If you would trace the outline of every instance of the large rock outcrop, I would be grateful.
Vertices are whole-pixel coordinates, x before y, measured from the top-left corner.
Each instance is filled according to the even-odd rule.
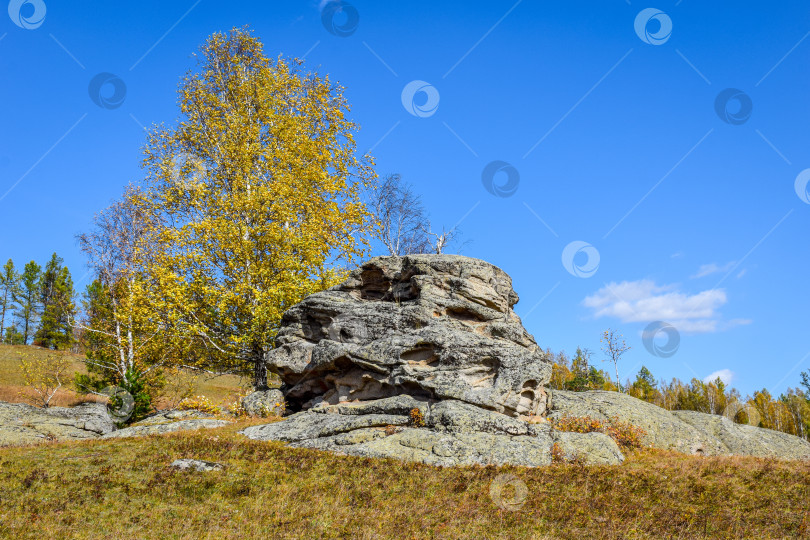
[[[551,368],[542,351],[511,308],[519,301],[507,274],[492,264],[466,257],[446,255],[420,255],[376,258],[359,268],[341,285],[309,297],[285,313],[277,340],[278,347],[267,354],[267,368],[281,376],[287,407],[293,411],[308,409],[323,401],[328,404],[374,400],[403,394],[430,401],[452,399],[514,417],[544,414],[547,402],[543,384],[549,380]]]
[[[287,441],[293,446],[326,449],[354,455],[398,458],[440,465],[507,463],[536,466],[550,463],[552,440],[548,423],[532,423],[545,414],[548,402],[544,385],[550,379],[551,365],[512,309],[518,300],[509,276],[494,265],[474,259],[446,254],[375,258],[353,272],[343,284],[310,296],[284,314],[277,347],[267,355],[267,368],[280,376],[288,409],[298,412],[282,422],[243,430],[249,438]]]
[[[644,445],[699,455],[747,455],[801,459],[810,458],[810,443],[793,436],[736,424],[722,418],[699,413],[671,412],[621,393],[546,391],[551,365],[512,309],[518,300],[507,273],[484,261],[446,254],[375,258],[350,274],[343,284],[310,296],[284,314],[276,348],[266,355],[267,370],[279,374],[289,417],[283,421],[246,428],[242,433],[253,439],[284,441],[295,447],[313,448],[366,457],[390,457],[439,465],[504,464],[535,466],[550,464],[553,454],[589,464],[617,464],[625,459],[613,439],[601,433],[563,433],[552,429],[553,421],[563,416],[588,416],[602,420],[617,418],[645,429]]]

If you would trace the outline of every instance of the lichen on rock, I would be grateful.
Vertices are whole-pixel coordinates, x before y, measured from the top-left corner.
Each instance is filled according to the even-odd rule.
[[[297,412],[282,422],[247,428],[242,433],[254,439],[287,441],[294,446],[372,457],[390,457],[439,465],[508,464],[535,466],[550,464],[550,427],[527,422],[546,413],[550,362],[512,309],[518,300],[508,275],[494,265],[475,259],[447,254],[375,258],[352,273],[340,286],[310,296],[284,314],[276,348],[266,356],[268,370],[279,374],[287,406]],[[423,425],[414,424],[413,418],[421,418]]]
[[[328,404],[374,400],[402,394],[429,400],[454,399],[511,416],[544,414],[547,400],[543,385],[550,379],[551,366],[512,308],[519,301],[508,275],[494,265],[475,259],[447,254],[375,258],[353,272],[343,284],[310,296],[286,312],[277,339],[278,347],[269,352],[266,359],[268,369],[280,375],[287,404],[292,411],[306,410],[323,401]]]

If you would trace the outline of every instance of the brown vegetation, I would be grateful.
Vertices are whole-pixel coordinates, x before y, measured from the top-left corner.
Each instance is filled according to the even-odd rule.
[[[176,407],[178,403],[185,395],[179,396],[180,392],[190,395],[203,395],[215,404],[229,400],[238,393],[242,382],[239,377],[230,375],[213,376],[206,374],[196,374],[181,370],[171,372],[167,372],[167,386],[162,397],[155,401],[155,407],[159,410]],[[37,397],[35,391],[26,385],[20,365],[20,359],[24,354],[32,358],[43,357],[54,352],[43,348],[21,345],[0,345],[0,401],[12,403],[29,403]],[[67,382],[56,393],[49,406],[69,407],[97,400],[93,396],[80,394],[75,391],[71,382],[75,373],[86,373],[83,355],[65,353],[72,361],[66,377]]]
[[[53,537],[216,538],[697,538],[800,538],[809,535],[810,463],[734,457],[695,457],[650,450],[630,452],[623,467],[560,464],[537,469],[482,467],[439,468],[396,461],[348,457],[310,450],[286,448],[283,444],[251,441],[236,433],[248,424],[243,422],[221,429],[140,439],[51,444],[36,448],[0,449],[0,537],[31,538]],[[502,474],[513,475],[527,486],[527,496],[513,511],[501,509],[491,498],[490,484]],[[176,473],[167,466],[177,458],[203,459],[225,464],[225,470],[206,473]]]

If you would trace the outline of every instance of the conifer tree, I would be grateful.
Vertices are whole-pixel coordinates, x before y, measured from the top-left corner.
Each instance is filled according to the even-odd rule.
[[[2,341],[5,341],[6,327],[6,314],[11,315],[15,302],[14,303],[15,294],[19,286],[20,275],[16,271],[12,259],[9,259],[0,272],[0,334],[2,337]]]
[[[35,344],[44,347],[54,349],[63,349],[67,347],[74,341],[71,320],[75,312],[73,283],[69,270],[62,264],[63,260],[54,252],[43,273],[40,286],[42,311],[41,324],[35,336]]]
[[[28,344],[29,338],[33,336],[35,328],[40,312],[40,306],[39,302],[41,294],[40,282],[41,276],[41,266],[34,261],[31,261],[25,265],[20,280],[20,285],[14,298],[15,303],[18,304],[18,309],[15,314],[19,320],[22,327],[23,344]]]

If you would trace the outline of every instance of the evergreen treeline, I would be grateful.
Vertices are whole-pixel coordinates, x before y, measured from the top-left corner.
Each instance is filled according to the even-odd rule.
[[[671,381],[661,380],[657,382],[650,370],[643,365],[633,381],[627,380],[621,389],[617,389],[607,373],[591,365],[591,352],[578,348],[575,356],[571,359],[563,352],[555,354],[547,349],[546,353],[553,363],[550,387],[554,389],[579,391],[592,390],[618,390],[669,410],[688,410],[725,416],[735,422],[748,424],[792,434],[810,440],[810,372],[801,372],[801,388],[789,388],[778,397],[763,389],[743,398],[738,390],[729,386],[719,379],[707,383],[694,377],[688,384],[674,377]]]
[[[31,344],[52,349],[68,349],[77,341],[71,324],[76,312],[74,287],[71,275],[63,260],[54,253],[44,268],[34,261],[30,261],[19,272],[11,258],[7,261],[0,272],[0,341],[5,344]]]

